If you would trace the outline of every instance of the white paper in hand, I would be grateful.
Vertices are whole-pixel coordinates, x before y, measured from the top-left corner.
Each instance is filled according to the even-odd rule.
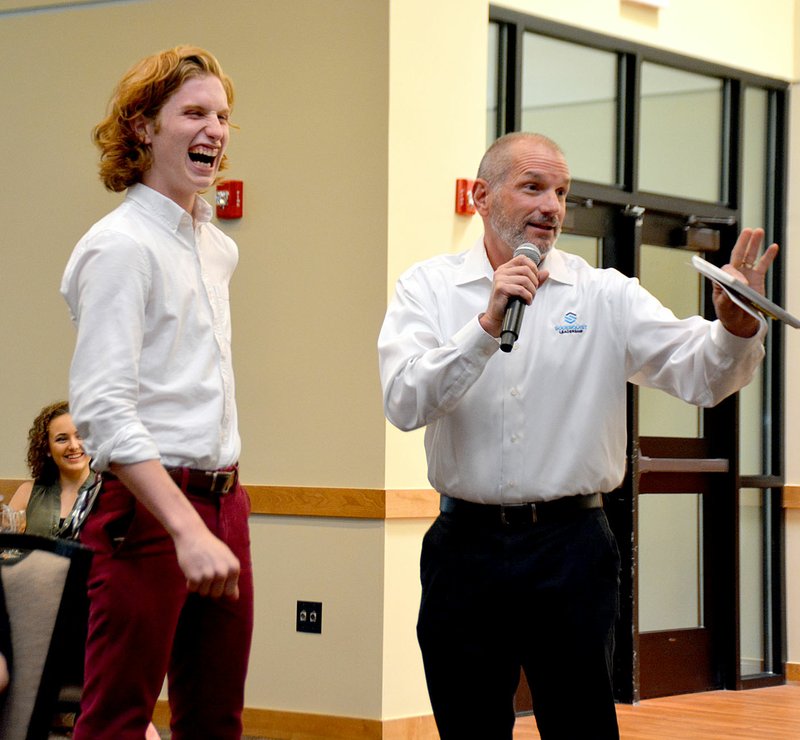
[[[720,285],[725,290],[735,303],[753,315],[754,310],[770,318],[781,321],[795,328],[800,328],[800,320],[795,317],[773,302],[763,296],[746,284],[712,264],[697,255],[692,255],[692,264],[701,274]]]

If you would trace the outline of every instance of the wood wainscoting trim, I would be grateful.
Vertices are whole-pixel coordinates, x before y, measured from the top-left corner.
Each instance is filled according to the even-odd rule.
[[[385,489],[324,488],[245,485],[251,499],[253,514],[260,514],[293,516],[379,519],[434,518],[438,515],[439,497],[432,489]]]
[[[439,740],[439,735],[433,715],[428,715],[383,721],[383,731],[382,740]]]
[[[316,517],[360,518],[369,519],[435,518],[438,514],[439,496],[433,489],[379,489],[277,486],[245,484],[251,499],[253,514]],[[800,484],[788,485],[784,486],[783,505],[785,509],[800,509]],[[6,504],[18,487],[26,479],[0,479],[0,494]]]
[[[438,515],[439,495],[431,489],[378,489],[276,486],[244,484],[251,498],[252,514],[262,514],[284,516],[354,518],[369,519],[395,519],[434,518]],[[0,494],[6,504],[24,479],[0,479]]]
[[[800,682],[800,663],[786,663],[785,665],[786,679],[789,681],[795,681]]]
[[[784,485],[783,504],[784,508],[800,509],[800,485]]]
[[[18,488],[26,479],[0,479],[0,496],[2,496],[2,503],[8,504],[11,498]]]
[[[277,740],[439,740],[433,715],[389,720],[377,720],[282,711],[244,707],[242,718],[244,735],[266,737]],[[169,709],[167,701],[159,700],[154,710],[153,721],[158,728],[167,728],[169,724]]]

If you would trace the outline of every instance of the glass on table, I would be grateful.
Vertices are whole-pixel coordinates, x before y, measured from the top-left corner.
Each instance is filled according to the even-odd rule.
[[[4,504],[0,506],[0,533],[24,533],[26,529],[27,519],[25,510],[16,510],[12,509],[7,505]],[[0,559],[5,560],[15,560],[21,558],[22,552],[15,548],[2,548],[0,551]]]
[[[19,533],[24,533],[26,528],[26,514],[25,510],[15,510],[4,504],[0,508],[0,532]]]
[[[13,511],[7,505],[3,504],[0,508],[0,532],[13,532],[12,527]]]

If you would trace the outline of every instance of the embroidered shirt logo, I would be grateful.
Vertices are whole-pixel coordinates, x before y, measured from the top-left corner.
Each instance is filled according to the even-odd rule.
[[[575,312],[569,311],[564,316],[561,324],[556,324],[554,328],[558,334],[581,334],[588,330],[588,325],[584,323],[578,323],[578,317]]]

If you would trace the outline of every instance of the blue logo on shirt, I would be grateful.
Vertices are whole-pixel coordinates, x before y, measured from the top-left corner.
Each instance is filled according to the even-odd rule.
[[[562,334],[581,334],[588,330],[588,325],[584,323],[578,323],[578,317],[575,312],[569,311],[564,315],[562,324],[556,324],[554,328],[557,333]]]

